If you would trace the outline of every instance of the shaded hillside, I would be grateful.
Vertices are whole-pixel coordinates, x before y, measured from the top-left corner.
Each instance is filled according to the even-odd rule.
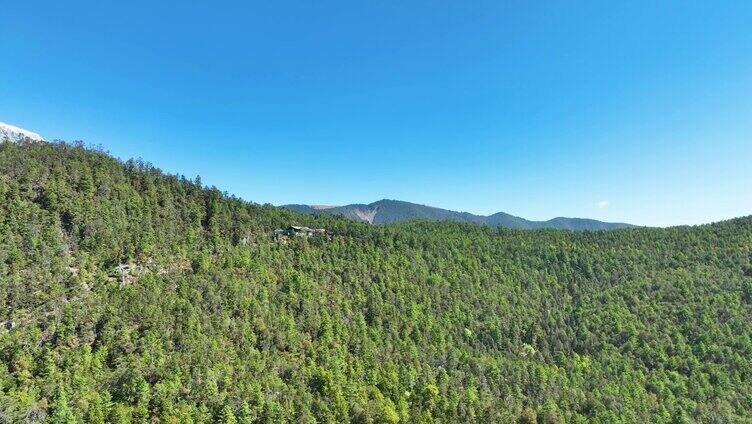
[[[752,403],[752,217],[698,227],[617,230],[609,232],[521,231],[455,222],[404,222],[378,227],[326,215],[311,215],[249,203],[138,161],[120,162],[103,153],[72,145],[22,142],[0,145],[0,422],[123,423],[264,423],[295,422],[416,423],[447,422],[602,423],[749,422]],[[272,230],[292,223],[329,230],[327,235],[274,241]]]
[[[343,206],[321,208],[298,204],[285,205],[282,207],[304,213],[338,215],[350,219],[377,224],[383,224],[411,220],[452,221],[467,222],[514,229],[545,229],[543,228],[578,230],[609,230],[634,227],[624,223],[609,223],[590,219],[558,217],[547,221],[531,221],[501,212],[488,216],[475,215],[465,212],[459,212],[401,201],[393,200],[382,200],[369,204],[355,204]]]

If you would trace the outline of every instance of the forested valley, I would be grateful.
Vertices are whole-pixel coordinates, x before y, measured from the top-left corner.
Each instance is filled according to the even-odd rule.
[[[102,151],[77,144],[0,141],[0,422],[103,423],[455,423],[752,423],[752,217],[693,227],[637,228],[609,231],[513,230],[452,222],[409,222],[372,226],[333,216],[309,215],[241,200],[192,178],[170,175],[143,161],[119,161]],[[291,225],[326,228],[327,235],[273,239],[272,230]]]

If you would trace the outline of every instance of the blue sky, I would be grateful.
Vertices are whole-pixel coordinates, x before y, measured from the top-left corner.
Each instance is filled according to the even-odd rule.
[[[96,143],[120,158],[141,157],[168,172],[202,177],[203,182],[257,203],[345,204],[391,198],[484,214],[503,211],[532,219],[575,216],[658,226],[703,223],[752,213],[752,2],[567,2],[435,1],[197,2],[68,2],[3,0],[0,10],[0,120],[35,131],[47,137]]]

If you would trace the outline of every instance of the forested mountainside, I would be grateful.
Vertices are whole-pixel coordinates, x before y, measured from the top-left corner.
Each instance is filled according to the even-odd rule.
[[[496,213],[488,216],[476,215],[466,212],[459,212],[402,201],[384,199],[368,204],[354,204],[342,206],[329,206],[325,207],[296,204],[283,205],[284,208],[311,214],[320,214],[335,215],[358,221],[374,224],[385,224],[413,220],[448,221],[466,222],[515,229],[544,229],[595,230],[607,230],[634,227],[629,224],[604,222],[591,219],[558,217],[545,221],[532,221],[502,212]]]
[[[30,142],[0,143],[0,417],[0,422],[109,423],[443,422],[606,423],[707,423],[752,422],[752,218],[695,227],[579,232],[552,230],[521,231],[451,222],[411,222],[376,227],[335,217],[312,215],[248,203],[185,178],[165,174],[150,165],[132,161],[122,163],[101,152],[75,145]],[[328,235],[274,240],[272,230],[291,224],[327,229]]]

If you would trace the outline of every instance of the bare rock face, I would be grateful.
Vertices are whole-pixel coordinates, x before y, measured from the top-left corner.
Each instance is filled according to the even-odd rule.
[[[378,208],[375,208],[358,208],[353,211],[356,217],[373,225]]]
[[[44,138],[38,134],[34,132],[23,129],[6,123],[0,122],[0,141],[7,140],[14,142],[21,141],[19,140],[29,139],[39,141],[44,141]]]

